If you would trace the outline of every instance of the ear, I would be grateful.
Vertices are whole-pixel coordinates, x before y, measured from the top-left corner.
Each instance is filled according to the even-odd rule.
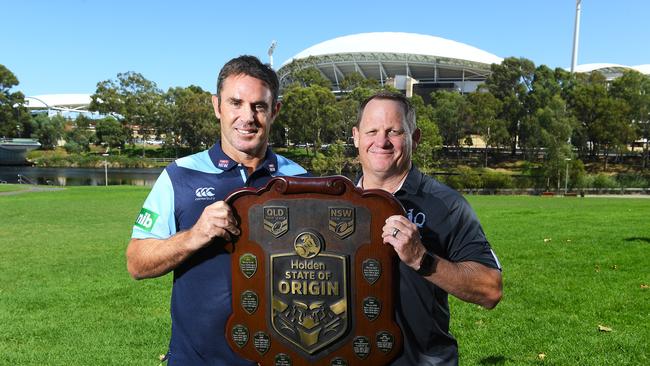
[[[414,151],[416,150],[421,138],[421,130],[418,128],[416,128],[412,135],[412,151]]]
[[[359,148],[359,132],[356,126],[352,128],[352,132],[354,145],[356,148]]]
[[[212,95],[212,102],[215,115],[219,120],[221,119],[220,116],[220,111],[219,100],[217,96],[216,95]]]
[[[272,115],[273,121],[278,116],[282,105],[282,103],[278,101],[273,108]]]

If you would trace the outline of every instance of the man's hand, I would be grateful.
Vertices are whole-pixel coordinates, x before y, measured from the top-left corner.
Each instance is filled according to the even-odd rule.
[[[226,241],[230,241],[233,237],[239,235],[240,231],[237,226],[238,224],[234,216],[230,207],[223,201],[218,201],[205,208],[197,222],[190,230],[190,243],[191,249],[197,250],[210,242],[213,238],[218,237],[224,238]]]
[[[501,272],[477,262],[468,261],[460,262],[451,262],[437,255],[436,260],[436,272],[425,278],[427,280],[451,294],[464,301],[474,303],[490,309],[496,306],[502,297],[502,287]],[[388,218],[383,228],[382,237],[384,242],[393,246],[401,261],[415,270],[419,269],[421,259],[427,250],[421,241],[417,226],[405,217],[397,215]]]
[[[405,217],[400,215],[394,215],[387,219],[383,228],[382,237],[384,243],[392,245],[398,255],[400,260],[415,270],[419,269],[420,262],[426,250],[421,241],[417,226]]]
[[[180,232],[166,239],[131,239],[126,252],[128,270],[132,277],[138,279],[156,277],[163,275],[173,270],[184,261],[198,250],[207,245],[216,237],[221,237],[228,241],[240,233],[236,220],[230,207],[223,201],[218,201],[205,208],[199,219],[190,230]]]

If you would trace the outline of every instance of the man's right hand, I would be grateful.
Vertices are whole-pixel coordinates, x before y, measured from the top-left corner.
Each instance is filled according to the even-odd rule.
[[[233,237],[239,235],[240,231],[237,226],[238,224],[230,207],[223,201],[218,201],[205,208],[197,222],[190,230],[190,248],[196,250],[208,244],[213,238],[218,237],[224,238],[226,241],[230,241]]]
[[[218,201],[205,208],[199,219],[192,228],[186,231],[182,231],[166,239],[157,239],[153,238],[143,239],[132,238],[126,251],[128,271],[134,279],[150,278],[161,276],[173,270],[196,251],[207,245],[216,237],[221,237],[228,241],[240,234],[237,222],[230,207],[223,201]]]

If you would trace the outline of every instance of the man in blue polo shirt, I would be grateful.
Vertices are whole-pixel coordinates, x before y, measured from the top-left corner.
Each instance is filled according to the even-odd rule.
[[[400,259],[399,270],[399,300],[396,305],[396,318],[404,336],[404,348],[402,354],[391,364],[400,366],[415,365],[458,365],[458,350],[456,341],[449,331],[450,316],[448,302],[448,293],[462,300],[493,309],[499,302],[502,294],[501,266],[492,251],[474,211],[460,194],[420,172],[411,162],[412,153],[420,139],[420,133],[415,124],[415,113],[410,103],[403,95],[380,91],[362,103],[353,135],[355,145],[358,149],[362,172],[358,185],[365,189],[382,189],[391,193],[401,202],[407,212],[406,216],[392,216],[387,219],[382,234],[385,243],[393,246]]]
[[[214,109],[221,126],[220,140],[208,150],[176,160],[161,173],[145,202],[134,225],[131,239],[126,252],[128,272],[136,279],[158,277],[173,271],[174,275],[171,303],[172,331],[168,354],[169,365],[256,365],[232,352],[225,339],[225,324],[231,312],[231,274],[230,257],[222,245],[239,234],[238,224],[230,208],[223,200],[233,190],[243,187],[263,187],[273,176],[306,175],[306,171],[294,162],[272,152],[268,146],[269,128],[281,109],[278,99],[279,84],[276,73],[253,56],[241,56],[226,63],[219,74],[217,82],[217,95],[212,98]]]

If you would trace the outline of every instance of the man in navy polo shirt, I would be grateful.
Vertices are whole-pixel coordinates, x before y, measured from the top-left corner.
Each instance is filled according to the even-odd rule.
[[[406,216],[394,215],[387,219],[382,234],[385,243],[393,246],[400,259],[399,270],[399,300],[396,307],[396,317],[404,335],[404,350],[391,365],[458,365],[458,345],[449,331],[450,316],[448,302],[448,293],[462,300],[490,308],[495,307],[502,297],[501,265],[492,251],[474,211],[460,194],[419,171],[411,162],[412,153],[420,139],[420,131],[416,128],[414,109],[403,95],[380,91],[361,104],[357,124],[353,129],[354,144],[358,148],[362,172],[358,185],[365,189],[382,189],[391,193],[401,202],[407,212]]]
[[[276,73],[253,56],[241,56],[226,63],[220,72],[217,82],[217,95],[212,98],[215,113],[221,124],[221,139],[208,150],[176,160],[161,173],[145,202],[134,225],[131,239],[126,252],[128,272],[136,279],[158,277],[173,271],[174,275],[171,303],[172,331],[168,354],[169,365],[256,365],[239,357],[229,348],[225,338],[225,324],[231,312],[231,274],[230,257],[222,245],[241,233],[230,207],[222,201],[233,190],[243,187],[263,187],[273,176],[306,175],[306,171],[294,162],[272,152],[268,146],[269,128],[281,109],[278,99],[279,82]]]

